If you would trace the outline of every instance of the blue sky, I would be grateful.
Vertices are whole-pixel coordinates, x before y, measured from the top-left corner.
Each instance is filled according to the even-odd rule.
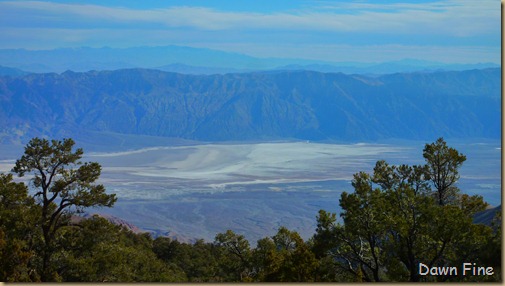
[[[228,1],[223,0],[175,1],[134,0],[48,1],[19,1],[0,1],[0,48],[50,49],[64,47],[126,47],[176,45],[207,48],[240,53],[258,57],[299,58],[340,62],[344,61],[379,62],[412,58],[450,63],[500,62],[500,0],[392,1],[323,1],[284,0]]]

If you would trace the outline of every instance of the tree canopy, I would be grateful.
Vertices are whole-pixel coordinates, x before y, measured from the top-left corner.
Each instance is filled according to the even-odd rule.
[[[25,147],[24,155],[16,162],[12,171],[21,177],[27,174],[32,174],[31,184],[35,190],[34,198],[39,210],[35,218],[36,224],[42,235],[31,242],[36,246],[41,254],[41,260],[37,268],[41,281],[51,281],[59,277],[51,260],[54,253],[61,247],[56,238],[61,228],[70,226],[70,218],[72,214],[82,212],[85,208],[101,206],[111,207],[116,200],[115,194],[106,194],[104,185],[94,183],[100,177],[101,167],[97,162],[87,163],[80,162],[84,151],[79,148],[74,151],[73,147],[75,143],[72,139],[65,139],[61,141],[54,140],[50,142],[46,139],[34,138]]]
[[[358,280],[371,281],[409,281],[416,282],[428,280],[444,281],[449,280],[461,281],[462,277],[422,277],[419,273],[419,264],[423,263],[429,267],[446,267],[460,265],[465,261],[479,262],[482,258],[482,250],[490,239],[491,231],[489,227],[473,224],[473,215],[487,207],[481,196],[462,194],[456,186],[459,168],[467,157],[448,147],[443,139],[439,138],[436,142],[425,146],[423,155],[426,160],[426,165],[391,165],[382,160],[377,162],[372,174],[361,172],[355,174],[352,183],[354,193],[343,192],[340,201],[342,223],[337,223],[335,215],[321,211],[318,217],[318,227],[314,237],[316,249],[320,255],[326,254],[334,258],[334,265]]]

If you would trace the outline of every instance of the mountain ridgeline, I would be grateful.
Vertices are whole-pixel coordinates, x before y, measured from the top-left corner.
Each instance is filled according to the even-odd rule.
[[[501,99],[500,95],[501,79],[500,68],[477,70],[423,73],[398,73],[374,77],[306,71],[290,71],[243,73],[216,75],[190,75],[143,69],[128,69],[112,71],[94,71],[79,73],[69,71],[62,73],[31,74],[20,77],[0,77],[0,142],[12,142],[38,136],[72,136],[83,130],[182,138],[209,141],[262,140],[288,139],[353,141],[376,140],[391,138],[429,140],[440,136],[460,138],[480,137],[487,138],[500,138]]]

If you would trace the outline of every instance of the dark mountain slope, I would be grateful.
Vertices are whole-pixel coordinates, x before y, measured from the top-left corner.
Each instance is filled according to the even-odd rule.
[[[174,137],[202,140],[257,140],[291,138],[310,140],[329,139],[347,141],[373,140],[393,137],[397,138],[430,140],[438,136],[500,138],[500,69],[492,69],[457,72],[394,74],[373,78],[340,74],[302,71],[294,72],[247,73],[219,75],[184,75],[153,70],[131,69],[125,70],[80,73],[68,72],[60,74],[33,74],[18,78],[0,77],[0,140],[9,141],[37,136],[68,136],[86,130]]]
[[[475,214],[473,218],[474,223],[478,224],[482,224],[486,225],[491,226],[493,225],[493,221],[496,217],[497,213],[501,213],[501,205],[499,205],[499,206],[482,211]]]

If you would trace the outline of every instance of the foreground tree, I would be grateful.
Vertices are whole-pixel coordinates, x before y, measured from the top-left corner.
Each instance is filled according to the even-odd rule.
[[[66,249],[58,252],[54,255],[54,260],[58,262],[59,272],[64,282],[165,282],[182,282],[186,279],[181,270],[158,259],[153,251],[153,239],[145,233],[137,234],[120,226],[112,224],[102,217],[96,215],[90,218],[81,220],[78,228],[67,228],[61,242],[66,245]]]
[[[459,180],[459,172],[458,170],[466,160],[466,156],[460,153],[455,149],[447,146],[446,142],[440,137],[436,142],[426,145],[423,151],[423,156],[427,162],[428,174],[431,181],[436,191],[436,197],[439,205],[445,205],[455,201],[459,190],[454,184]]]
[[[11,282],[19,282],[38,281],[39,278],[32,268],[31,261],[35,254],[33,250],[33,238],[38,234],[33,223],[38,213],[38,210],[32,197],[29,196],[27,187],[22,183],[13,182],[11,174],[0,174],[0,281]]]
[[[222,272],[220,268],[220,258],[223,248],[213,243],[208,243],[201,239],[193,243],[185,243],[165,237],[157,237],[153,243],[153,250],[157,257],[166,263],[175,267],[184,273],[188,282],[228,282],[225,277],[221,276]]]
[[[487,205],[480,196],[460,195],[455,185],[458,177],[458,169],[466,157],[448,146],[441,138],[434,143],[426,145],[423,154],[427,162],[425,166],[391,165],[384,161],[378,161],[372,175],[362,172],[355,174],[352,184],[354,188],[354,193],[343,192],[340,200],[342,224],[336,223],[335,215],[321,211],[318,218],[318,228],[314,237],[314,249],[319,257],[331,256],[336,267],[346,271],[356,281],[416,281],[430,280],[443,281],[447,280],[464,281],[465,277],[440,276],[427,278],[419,275],[419,262],[431,267],[439,267],[459,265],[466,261],[479,262],[482,254],[492,236],[491,228],[483,225],[474,225],[471,218],[475,212],[484,210]]]
[[[276,235],[258,240],[257,248],[253,252],[253,258],[257,281],[266,282],[315,282],[315,273],[318,266],[316,257],[308,245],[300,236],[296,231],[291,231],[285,227],[280,227]]]
[[[115,195],[106,194],[104,186],[94,182],[100,177],[101,167],[98,163],[81,163],[83,152],[80,148],[73,151],[74,142],[71,138],[60,141],[54,140],[50,142],[45,139],[34,138],[27,145],[23,156],[17,161],[12,171],[16,173],[21,177],[27,174],[33,174],[32,185],[35,189],[35,196],[36,202],[40,207],[40,212],[36,224],[40,228],[42,236],[40,242],[38,251],[41,257],[39,268],[41,280],[46,281],[58,280],[58,276],[51,262],[52,255],[59,246],[55,239],[60,229],[70,225],[70,218],[72,214],[82,212],[86,207],[112,206],[116,200]]]
[[[252,281],[252,275],[250,267],[251,259],[251,250],[248,242],[243,235],[239,235],[228,229],[225,233],[220,233],[216,235],[214,243],[219,247],[223,248],[220,261],[221,266],[220,268],[231,277],[228,281],[244,281],[248,282]]]

